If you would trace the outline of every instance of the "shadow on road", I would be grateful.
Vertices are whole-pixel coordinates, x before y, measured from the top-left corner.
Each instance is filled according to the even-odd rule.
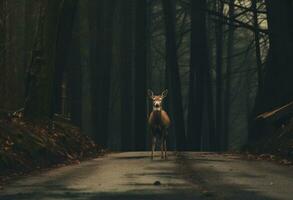
[[[150,156],[120,156],[122,157],[118,156],[120,157],[115,157],[115,159],[123,160],[128,159],[126,160],[130,160],[145,159],[150,159]]]
[[[193,191],[184,189],[185,185],[172,185],[177,187],[177,189],[158,191],[154,191],[153,189],[147,190],[143,189],[131,190],[124,192],[101,192],[97,193],[93,192],[88,192],[81,190],[69,189],[60,185],[50,186],[46,187],[44,184],[42,191],[37,191],[25,193],[21,193],[9,195],[0,196],[0,200],[45,200],[49,199],[60,200],[156,200],[154,199],[163,200],[197,200],[212,199],[219,200],[223,199],[228,200],[232,199],[243,200],[275,200],[275,199],[264,196],[256,192],[246,190],[249,188],[241,188],[236,186],[230,185],[225,185],[219,186],[218,190],[219,189],[227,192],[227,186],[229,189],[229,193],[222,197],[217,194],[213,194],[213,192],[204,191],[200,194],[193,194]],[[137,184],[136,187],[145,187],[145,185]],[[163,185],[158,187],[164,187]]]
[[[0,200],[78,200],[166,200],[220,200],[276,200],[277,198],[270,197],[266,194],[259,192],[248,186],[243,184],[233,184],[220,181],[226,174],[222,174],[210,168],[198,168],[195,166],[209,162],[214,163],[223,161],[221,160],[198,158],[193,159],[181,153],[175,160],[152,162],[144,171],[140,172],[129,171],[123,175],[125,182],[120,184],[117,188],[107,192],[103,192],[103,190],[98,188],[97,191],[91,191],[87,189],[77,189],[69,188],[66,184],[61,181],[64,179],[69,180],[74,173],[80,173],[82,168],[77,168],[62,176],[56,179],[39,183],[32,183],[27,185],[23,184],[16,185],[16,191],[0,195]],[[149,159],[149,156],[114,156],[112,160],[121,159],[126,160],[145,159]],[[86,165],[86,175],[92,176],[97,164],[96,162]],[[152,180],[152,177],[156,177],[159,180],[170,180],[175,181],[167,183],[163,181],[156,185],[152,182],[141,182],[141,180]],[[252,179],[260,178],[246,173],[237,175]],[[131,188],[124,191],[119,190],[120,186],[124,188]],[[164,163],[164,165],[156,164],[157,162]],[[173,165],[169,165],[168,162],[173,162]],[[145,167],[143,166],[135,166],[138,167]],[[208,178],[205,177],[208,173]]]

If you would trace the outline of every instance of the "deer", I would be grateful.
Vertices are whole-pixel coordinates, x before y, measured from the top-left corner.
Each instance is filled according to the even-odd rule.
[[[160,95],[154,95],[153,91],[149,90],[148,91],[148,95],[149,97],[152,101],[152,110],[148,118],[148,123],[150,128],[152,140],[151,138],[151,159],[153,160],[157,141],[160,140],[161,154],[161,159],[167,159],[167,148],[166,141],[168,133],[168,129],[170,125],[171,122],[169,117],[167,113],[162,107],[163,101],[166,96],[167,96],[168,92],[168,90],[164,90]]]

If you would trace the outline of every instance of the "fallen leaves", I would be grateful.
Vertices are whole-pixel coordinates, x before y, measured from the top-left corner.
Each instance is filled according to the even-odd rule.
[[[270,161],[276,162],[283,165],[293,165],[293,164],[292,160],[288,159],[286,159],[282,156],[274,154],[261,154],[251,153],[245,152],[247,153],[243,154],[245,158],[249,160]]]
[[[280,120],[273,123],[273,121],[267,122],[264,130],[266,131],[263,137],[253,145],[246,148],[250,153],[246,153],[246,158],[250,159],[259,160],[265,160],[277,162],[284,165],[293,165],[293,119],[290,115],[285,118]],[[289,104],[292,106],[292,103]]]
[[[92,141],[90,137],[84,134],[77,128],[68,123],[55,122],[53,131],[49,129],[47,123],[33,123],[26,121],[6,121],[2,120],[0,123],[0,186],[1,182],[5,181],[5,177],[11,175],[13,176],[20,173],[26,173],[38,169],[47,168],[53,166],[62,166],[68,164],[79,164],[81,160],[92,157],[96,157],[102,150]]]

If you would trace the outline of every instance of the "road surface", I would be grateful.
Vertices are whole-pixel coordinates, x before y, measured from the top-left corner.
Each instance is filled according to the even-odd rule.
[[[159,151],[153,162],[149,156],[149,152],[127,152],[125,153],[113,153],[90,161],[86,161],[78,165],[68,166],[59,168],[22,178],[11,183],[5,187],[0,193],[0,200],[115,200],[199,200],[210,199],[223,200],[293,200],[293,167],[283,166],[268,162],[262,161],[247,161],[243,160],[239,157],[231,155],[222,155],[211,153],[171,153],[167,161],[159,159]]]

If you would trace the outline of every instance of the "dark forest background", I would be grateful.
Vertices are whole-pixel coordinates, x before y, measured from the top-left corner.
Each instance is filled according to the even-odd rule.
[[[149,149],[149,135],[146,121],[151,108],[147,93],[148,87],[158,93],[167,88],[169,93],[164,105],[172,120],[168,142],[169,149],[187,150],[220,151],[240,149],[245,145],[254,143],[264,136],[256,129],[255,118],[260,114],[293,101],[293,0],[96,0],[0,0],[0,111],[21,112],[28,121],[51,121],[58,117],[66,118],[79,127],[99,144],[113,150],[142,150]]]

